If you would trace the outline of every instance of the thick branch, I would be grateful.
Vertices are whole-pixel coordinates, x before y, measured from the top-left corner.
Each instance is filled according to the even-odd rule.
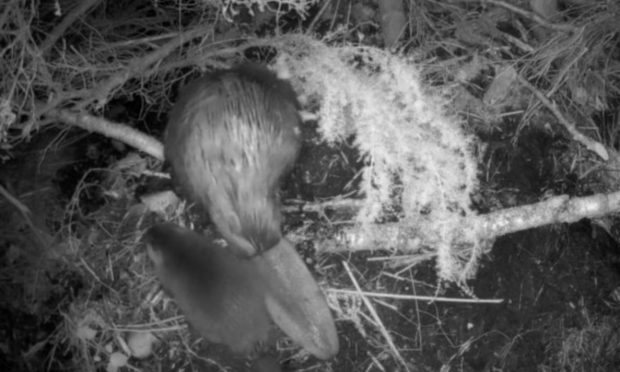
[[[585,218],[595,218],[620,211],[620,191],[610,194],[600,194],[584,197],[570,198],[566,195],[557,196],[538,203],[500,210],[488,214],[468,217],[464,219],[462,225],[453,227],[455,231],[475,231],[477,236],[485,240],[492,240],[503,235],[532,228],[559,223],[573,223]],[[348,251],[386,249],[393,249],[430,258],[434,255],[432,248],[437,240],[434,234],[436,222],[431,221],[421,222],[415,227],[403,227],[402,223],[390,223],[365,227],[363,233],[354,229],[339,233],[335,236],[326,236],[317,243],[318,249],[328,251]]]
[[[46,114],[50,117],[63,122],[67,124],[82,128],[88,131],[98,133],[114,139],[136,148],[157,159],[163,160],[163,145],[156,139],[126,125],[112,122],[102,118],[82,113],[73,112],[60,109],[62,110],[52,110]]]
[[[598,194],[590,196],[570,198],[566,195],[557,196],[538,203],[506,209],[480,216],[473,220],[470,225],[477,229],[482,235],[492,238],[510,233],[535,227],[557,223],[573,223],[585,218],[597,218],[611,213],[620,211],[620,191],[609,194]]]

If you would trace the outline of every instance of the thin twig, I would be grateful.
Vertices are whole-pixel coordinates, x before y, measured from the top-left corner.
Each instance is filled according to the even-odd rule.
[[[582,28],[568,24],[564,24],[552,23],[533,12],[525,10],[521,8],[500,0],[478,0],[474,1],[470,0],[466,0],[466,2],[479,2],[491,4],[502,7],[509,10],[522,16],[530,19],[534,21],[544,27],[557,31],[566,32],[571,32],[578,31]]]
[[[30,209],[19,200],[15,197],[7,190],[1,185],[0,186],[0,196],[2,196],[20,212],[24,217],[26,220],[30,221],[29,215],[31,214]]]
[[[313,32],[314,28],[330,4],[332,0],[326,0],[321,8],[314,17],[310,24],[305,32],[306,34],[310,34]]]
[[[551,89],[547,92],[546,96],[550,97],[558,91],[563,84],[564,79],[569,73],[569,72],[581,59],[588,51],[588,47],[582,46],[578,51],[568,62],[561,66],[554,80],[551,85]]]
[[[74,9],[50,32],[48,36],[43,42],[40,47],[41,54],[45,54],[57,41],[72,24],[80,17],[90,9],[98,4],[101,0],[85,0],[77,2],[78,6]]]
[[[356,291],[344,289],[338,289],[332,288],[327,290],[332,293],[338,294],[357,295],[368,297],[381,298],[389,298],[397,300],[409,300],[433,302],[467,303],[492,304],[499,304],[503,303],[504,299],[497,299],[453,298],[431,296],[411,295],[397,294],[361,291],[357,290]]]
[[[101,106],[116,88],[124,85],[127,80],[136,76],[139,76],[149,69],[154,64],[159,63],[167,56],[179,47],[197,37],[200,37],[213,31],[213,25],[205,25],[179,34],[178,36],[151,53],[143,56],[138,57],[129,62],[128,66],[110,77],[105,81],[93,88],[93,92],[96,92],[95,99]]]
[[[519,75],[517,75],[519,82],[526,87],[552,112],[559,122],[561,124],[565,127],[574,139],[584,145],[589,150],[595,153],[605,161],[609,160],[609,154],[604,145],[584,135],[577,129],[575,124],[567,119],[558,108],[556,104],[547,98],[548,97],[526,80],[526,79]]]
[[[407,370],[409,370],[407,364],[398,350],[395,345],[391,336],[382,322],[376,311],[374,307],[368,298],[361,289],[358,283],[350,269],[347,262],[342,262],[348,275],[353,284],[356,289],[356,293],[360,295],[364,303],[372,317],[377,324],[381,333],[385,339],[394,354],[394,356],[403,367]]]

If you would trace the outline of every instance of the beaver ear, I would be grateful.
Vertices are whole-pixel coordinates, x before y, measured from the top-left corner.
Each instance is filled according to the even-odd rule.
[[[339,343],[333,318],[323,293],[298,254],[290,242],[283,238],[277,245],[256,257],[261,273],[267,285],[265,299],[267,309],[274,322],[292,339],[309,352],[320,359],[329,359],[338,353]]]

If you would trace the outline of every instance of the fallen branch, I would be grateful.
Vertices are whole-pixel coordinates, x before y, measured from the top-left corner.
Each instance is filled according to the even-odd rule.
[[[474,231],[482,239],[491,241],[500,236],[515,232],[557,223],[573,223],[585,218],[596,218],[620,211],[620,191],[609,194],[597,194],[592,196],[571,198],[567,195],[556,196],[541,202],[500,210],[482,215],[465,217],[460,226],[454,226],[453,230]],[[352,251],[385,249],[386,250],[395,250],[419,256],[419,262],[434,257],[435,251],[431,248],[436,245],[437,238],[433,236],[434,221],[421,222],[414,227],[405,226],[401,223],[389,223],[364,227],[364,232],[354,229],[342,230],[334,234],[326,236],[316,242],[318,251]],[[392,260],[409,259],[412,257],[387,257]]]
[[[476,228],[479,234],[493,238],[510,233],[546,225],[560,223],[573,223],[585,218],[596,218],[620,211],[620,191],[609,194],[597,194],[592,196],[571,198],[567,195],[556,196],[538,203],[505,209],[476,217],[468,225],[472,228]]]
[[[88,131],[98,133],[119,141],[131,146],[159,160],[164,160],[162,143],[158,140],[126,125],[112,122],[104,118],[98,117],[80,112],[74,112],[62,109],[55,109],[48,112],[47,116],[73,126],[79,127]]]

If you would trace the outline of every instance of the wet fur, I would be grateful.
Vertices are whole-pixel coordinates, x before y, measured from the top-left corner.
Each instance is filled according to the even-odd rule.
[[[282,176],[288,172],[297,158],[301,144],[299,132],[300,118],[298,112],[299,106],[294,92],[288,83],[278,79],[274,74],[262,67],[248,64],[231,70],[217,72],[204,76],[184,88],[170,115],[165,140],[165,157],[171,166],[173,180],[180,188],[183,196],[205,207],[217,229],[245,255],[249,256],[272,247],[280,241],[282,217],[277,193]]]

